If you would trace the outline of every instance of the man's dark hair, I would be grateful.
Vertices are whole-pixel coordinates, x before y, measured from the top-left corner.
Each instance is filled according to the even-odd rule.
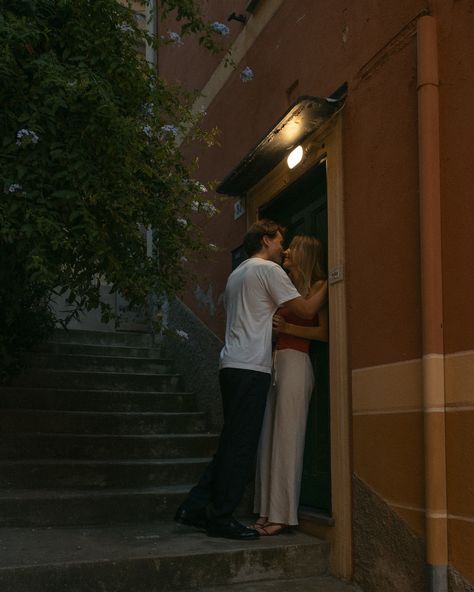
[[[262,219],[253,224],[249,229],[245,235],[243,245],[248,257],[250,257],[259,252],[262,248],[262,240],[264,236],[267,236],[274,239],[279,231],[283,236],[285,232],[284,227],[273,221],[266,219]]]

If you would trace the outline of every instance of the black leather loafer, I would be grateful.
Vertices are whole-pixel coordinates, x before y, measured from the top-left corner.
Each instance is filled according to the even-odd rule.
[[[224,523],[216,522],[208,522],[207,531],[208,536],[235,539],[244,541],[247,540],[254,540],[259,539],[259,533],[254,529],[248,528],[233,518]]]
[[[178,508],[174,517],[175,521],[181,524],[193,526],[199,529],[206,529],[207,523],[207,519],[206,515],[205,510],[192,510],[188,507],[183,504]]]

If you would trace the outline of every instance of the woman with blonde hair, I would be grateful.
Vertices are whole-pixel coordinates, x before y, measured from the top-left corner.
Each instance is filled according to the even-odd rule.
[[[254,526],[261,536],[270,536],[278,534],[287,527],[298,524],[298,507],[300,492],[306,424],[310,400],[314,384],[314,375],[309,354],[310,340],[328,341],[328,309],[325,305],[312,320],[303,320],[284,308],[278,310],[273,320],[273,327],[277,335],[275,348],[273,386],[269,394],[261,436],[257,464],[254,511],[260,515]],[[312,236],[296,235],[285,252],[283,265],[299,292],[306,298],[312,296],[324,286],[327,277],[324,268],[323,244]]]

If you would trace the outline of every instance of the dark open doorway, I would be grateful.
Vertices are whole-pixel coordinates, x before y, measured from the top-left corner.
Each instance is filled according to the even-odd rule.
[[[315,374],[315,385],[310,406],[307,424],[300,505],[327,514],[331,514],[330,434],[329,364],[329,348],[327,343],[312,341],[310,354]],[[296,234],[312,235],[322,240],[326,248],[326,264],[327,262],[327,201],[326,168],[323,162],[306,173],[267,204],[260,209],[258,218],[269,218],[287,227],[287,245]]]

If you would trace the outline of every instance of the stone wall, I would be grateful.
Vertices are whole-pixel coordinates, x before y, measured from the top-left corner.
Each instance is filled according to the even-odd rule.
[[[425,571],[424,542],[410,530],[404,521],[361,480],[354,474],[353,479],[353,533],[354,555],[354,579],[367,592],[428,592],[427,580]]]
[[[456,570],[450,566],[448,568],[448,578],[449,592],[474,592],[474,586],[464,579],[462,575]]]
[[[183,375],[186,389],[197,393],[199,410],[207,412],[212,430],[218,431],[222,424],[222,410],[218,378],[218,372],[219,354],[223,344],[193,312],[177,298],[165,306],[163,310],[163,319],[168,329],[181,331],[188,335],[183,337],[171,335],[165,335],[162,339],[164,355],[174,360],[176,371]]]

